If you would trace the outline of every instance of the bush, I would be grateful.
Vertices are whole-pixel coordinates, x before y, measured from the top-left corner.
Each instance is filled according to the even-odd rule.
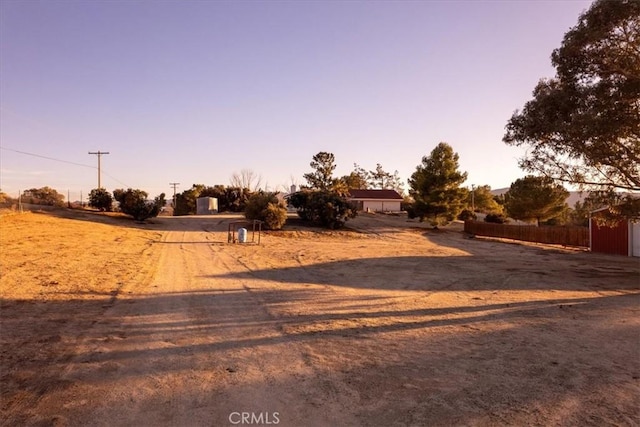
[[[266,192],[268,193],[258,192],[251,196],[246,203],[245,212],[245,217],[250,220],[259,220],[264,222],[267,228],[274,230],[281,229],[284,224],[285,224],[287,216],[287,210],[278,199],[276,193]]]
[[[472,211],[468,209],[464,209],[458,216],[458,220],[466,221],[471,220],[475,220],[477,219],[477,215]]]
[[[60,194],[55,190],[46,186],[41,188],[34,188],[24,191],[22,195],[22,201],[26,203],[35,204],[54,206],[60,207],[64,206],[64,196]]]
[[[165,194],[163,193],[152,201],[147,200],[148,194],[144,191],[130,188],[127,190],[118,189],[113,192],[114,198],[119,202],[121,211],[126,214],[131,216],[137,221],[141,221],[158,216],[165,203]]]
[[[280,204],[269,203],[266,208],[264,212],[264,218],[263,220],[267,227],[268,228],[273,230],[280,229],[284,226],[287,218],[287,211],[285,207]]]
[[[334,192],[326,191],[310,191],[306,190],[292,194],[289,199],[289,203],[296,209],[300,218],[322,227],[333,229],[342,227],[349,218],[354,218],[358,215],[356,209],[343,197]]]
[[[10,204],[16,201],[7,194],[1,191],[0,192],[0,204]]]
[[[112,211],[113,198],[109,192],[103,188],[99,188],[91,190],[89,197],[89,206],[93,207],[102,211]]]
[[[501,224],[506,223],[508,222],[505,216],[501,214],[490,213],[492,214],[487,214],[484,221],[490,223],[496,223]]]
[[[416,215],[414,207],[415,202],[412,197],[406,196],[402,198],[404,199],[401,203],[401,210],[407,212],[409,218],[412,219],[416,217]]]

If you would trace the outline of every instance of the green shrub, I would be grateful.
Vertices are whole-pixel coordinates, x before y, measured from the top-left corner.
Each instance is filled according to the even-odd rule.
[[[93,207],[102,211],[112,211],[113,200],[114,200],[110,193],[104,188],[99,188],[97,189],[92,189],[89,195],[89,206]]]
[[[53,189],[47,186],[40,188],[35,188],[29,189],[24,191],[22,195],[22,201],[26,203],[35,204],[54,206],[60,207],[64,206],[64,196]]]
[[[141,221],[158,216],[165,203],[165,194],[163,193],[152,201],[147,201],[148,193],[141,190],[128,188],[127,190],[118,189],[113,192],[114,197],[119,203],[120,210],[124,213],[131,216],[137,221]]]
[[[458,216],[458,220],[466,221],[471,220],[475,220],[477,219],[477,215],[472,211],[468,209],[464,209]]]
[[[491,213],[493,214],[487,214],[484,220],[485,222],[502,224],[508,222],[505,216],[501,214],[495,214]]]
[[[306,190],[292,194],[289,199],[290,206],[295,207],[300,218],[322,227],[333,229],[342,227],[349,218],[355,218],[357,214],[356,209],[343,197],[331,191],[310,191]]]
[[[286,221],[287,215],[287,210],[277,198],[276,193],[266,192],[260,192],[252,194],[246,203],[244,215],[248,220],[262,220],[268,229],[277,230],[282,228]]]

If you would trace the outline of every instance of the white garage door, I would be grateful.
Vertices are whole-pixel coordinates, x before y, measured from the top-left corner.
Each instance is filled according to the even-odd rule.
[[[640,222],[633,222],[632,225],[632,230],[631,234],[632,240],[632,255],[636,257],[640,257]]]

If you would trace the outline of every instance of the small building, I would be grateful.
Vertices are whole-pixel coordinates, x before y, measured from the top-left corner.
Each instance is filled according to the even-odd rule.
[[[196,215],[208,215],[213,214],[218,212],[218,199],[211,197],[200,197],[202,198],[197,198],[196,203]]]
[[[401,202],[403,201],[403,197],[396,191],[391,189],[370,189],[366,190],[354,189],[350,189],[347,198],[347,200],[355,204],[358,211],[389,212],[397,212],[401,211]]]
[[[589,220],[590,250],[593,252],[618,255],[640,257],[640,222],[632,220],[622,220],[613,226],[605,225],[599,225],[594,217],[597,217],[598,213],[608,210],[608,208],[603,208],[592,212]]]

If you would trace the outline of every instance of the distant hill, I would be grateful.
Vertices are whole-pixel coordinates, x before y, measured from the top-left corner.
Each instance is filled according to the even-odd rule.
[[[575,191],[571,191],[568,196],[567,201],[568,206],[572,208],[575,207],[575,203],[579,201],[581,202],[588,196],[589,192],[585,191],[583,192]],[[507,192],[510,188],[502,188],[500,189],[491,190],[492,195],[501,195]]]

